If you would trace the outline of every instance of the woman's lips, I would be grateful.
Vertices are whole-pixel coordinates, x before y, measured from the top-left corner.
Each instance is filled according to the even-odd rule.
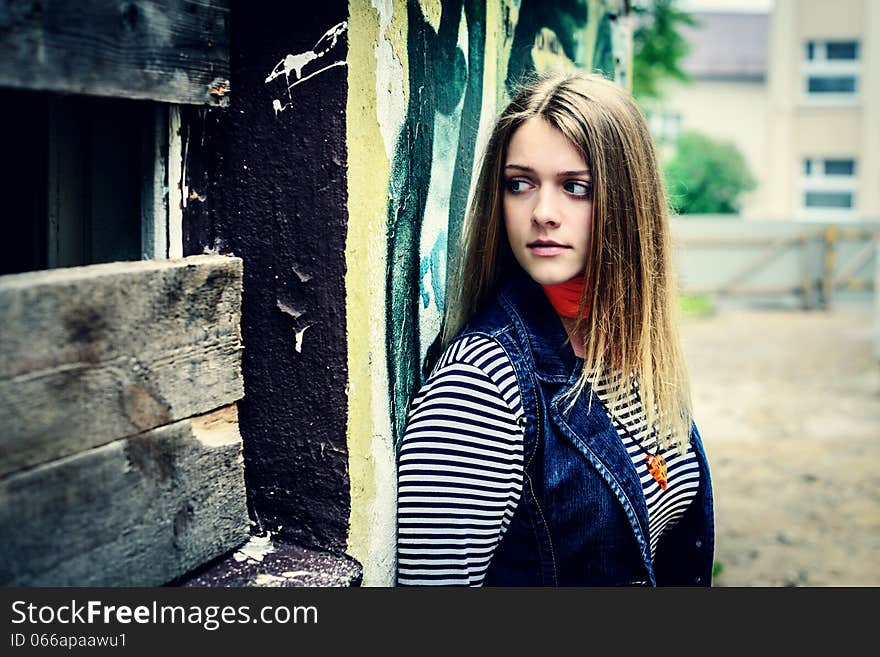
[[[529,251],[535,255],[542,257],[548,257],[557,255],[571,248],[571,247],[558,244],[544,243],[534,243],[526,245]]]

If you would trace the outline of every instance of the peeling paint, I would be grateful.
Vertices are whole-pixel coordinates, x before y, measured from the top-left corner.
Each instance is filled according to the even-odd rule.
[[[300,311],[295,308],[289,304],[279,299],[275,301],[279,310],[295,319],[297,319],[304,314],[304,311]]]
[[[405,114],[405,96],[403,87],[404,75],[403,63],[395,55],[389,35],[393,12],[393,4],[391,0],[372,0],[371,4],[378,13],[379,21],[379,36],[374,49],[376,64],[376,89],[377,117],[388,159],[392,159],[398,136]]]
[[[306,330],[312,326],[309,325],[296,332],[295,341],[295,348],[298,353],[302,353],[302,348],[303,336]]]
[[[293,271],[297,276],[301,282],[305,283],[312,279],[312,275],[301,271],[295,264],[292,268]]]
[[[302,77],[303,71],[310,63],[323,57],[336,46],[340,35],[347,30],[348,25],[347,21],[343,21],[328,29],[316,43],[311,50],[296,54],[288,54],[278,62],[264,82],[268,84],[280,76],[284,75],[287,95],[291,99],[291,89],[301,83],[334,67],[348,65],[345,60],[338,60],[322,67]],[[283,103],[278,98],[272,100],[272,106],[276,116],[289,107],[290,103]],[[294,81],[290,82],[291,72],[295,75]]]
[[[272,587],[285,582],[287,578],[266,573],[260,573],[254,578],[253,585],[261,587]]]
[[[271,541],[272,533],[267,531],[264,537],[256,536],[252,536],[248,542],[241,548],[234,553],[234,559],[239,562],[249,560],[260,562],[269,554],[275,551]]]

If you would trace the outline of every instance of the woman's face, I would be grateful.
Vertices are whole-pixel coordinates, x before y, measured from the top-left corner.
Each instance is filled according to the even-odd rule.
[[[584,273],[586,267],[592,212],[592,178],[585,161],[574,145],[557,129],[540,117],[532,117],[516,129],[509,142],[504,171],[503,216],[511,249],[519,265],[537,282],[544,285],[560,284]]]

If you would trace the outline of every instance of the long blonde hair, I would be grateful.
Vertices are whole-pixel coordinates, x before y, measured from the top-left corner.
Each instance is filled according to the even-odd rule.
[[[489,138],[468,211],[457,261],[449,281],[442,339],[443,347],[492,298],[505,270],[514,262],[504,227],[502,203],[503,171],[508,143],[515,130],[530,117],[541,117],[562,132],[582,154],[591,171],[594,191],[590,243],[582,307],[592,309],[585,318],[581,313],[572,331],[583,337],[585,364],[576,385],[569,392],[570,404],[605,371],[616,374],[608,402],[611,409],[628,396],[633,379],[637,382],[649,425],[655,428],[663,446],[687,446],[693,413],[689,382],[677,326],[677,292],[672,264],[668,205],[655,147],[639,107],[628,92],[610,80],[591,74],[552,74],[541,77],[521,89],[500,116]]]

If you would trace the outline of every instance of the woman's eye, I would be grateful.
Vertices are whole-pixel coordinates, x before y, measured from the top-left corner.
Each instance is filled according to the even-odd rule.
[[[530,185],[527,181],[518,179],[512,179],[505,182],[507,190],[513,193],[519,193],[527,191],[530,187]]]
[[[592,196],[592,184],[578,181],[567,181],[564,186],[565,191],[576,196],[581,196],[591,198]]]

